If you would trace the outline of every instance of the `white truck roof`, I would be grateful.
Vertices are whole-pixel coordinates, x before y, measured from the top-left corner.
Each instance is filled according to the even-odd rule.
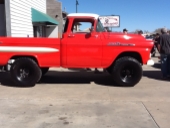
[[[71,13],[67,15],[68,17],[71,16],[77,17],[76,16],[78,17],[83,16],[95,17],[93,18],[98,19],[99,15],[98,14],[88,13]]]

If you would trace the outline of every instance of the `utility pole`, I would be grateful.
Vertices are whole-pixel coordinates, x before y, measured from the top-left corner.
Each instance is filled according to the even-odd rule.
[[[76,0],[76,14],[77,12],[77,6],[79,5],[78,0]]]

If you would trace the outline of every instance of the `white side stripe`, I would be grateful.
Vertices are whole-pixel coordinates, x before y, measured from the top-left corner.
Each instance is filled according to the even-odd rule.
[[[15,47],[9,46],[0,46],[0,52],[31,52],[44,53],[55,52],[59,52],[59,49],[52,48],[46,47],[19,47],[13,46]]]

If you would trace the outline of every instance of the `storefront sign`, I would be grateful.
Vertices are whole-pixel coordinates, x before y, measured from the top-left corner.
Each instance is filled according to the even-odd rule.
[[[100,16],[99,18],[100,20],[103,25],[103,27],[120,27],[120,16]]]

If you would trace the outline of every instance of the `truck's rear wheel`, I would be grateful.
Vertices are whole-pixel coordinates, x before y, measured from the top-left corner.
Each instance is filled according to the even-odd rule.
[[[33,59],[29,58],[20,58],[16,60],[15,61],[12,65],[10,71],[12,78],[14,82],[17,86],[34,86],[40,79],[42,74],[41,70],[37,64]]]
[[[113,68],[113,72],[111,73],[113,73],[114,81],[118,84],[122,86],[133,86],[137,84],[140,80],[142,76],[142,68],[139,62],[135,59],[131,57],[123,57],[119,59],[118,59],[115,64]]]

